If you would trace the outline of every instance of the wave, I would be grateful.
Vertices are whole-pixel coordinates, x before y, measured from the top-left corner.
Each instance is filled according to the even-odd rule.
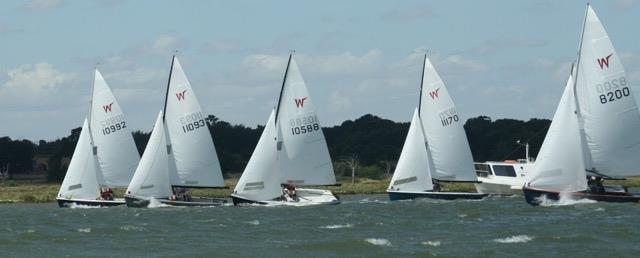
[[[71,203],[67,204],[67,207],[74,209],[94,209],[105,208],[107,207],[93,206],[87,205],[74,203]]]
[[[351,224],[347,224],[339,225],[341,224],[337,224],[333,225],[322,226],[319,228],[326,229],[335,229],[346,228],[350,228],[354,226]]]
[[[80,228],[76,230],[79,232],[85,233],[89,233],[91,232],[91,228]]]
[[[123,225],[125,226],[121,226],[120,229],[126,231],[137,231],[139,232],[146,231],[146,229],[144,227],[131,225]]]
[[[168,207],[172,207],[171,205],[165,204],[157,200],[156,198],[152,197],[148,200],[150,201],[147,207],[150,208],[157,208]]]
[[[525,235],[518,235],[514,236],[503,238],[494,239],[493,241],[495,242],[502,243],[524,243],[533,240],[533,237],[532,237]]]
[[[436,247],[441,245],[441,242],[439,241],[423,241],[425,242],[421,242],[421,244]]]
[[[594,200],[584,199],[577,199],[573,196],[569,194],[561,194],[559,199],[555,200],[549,199],[544,195],[538,198],[539,204],[540,206],[549,207],[560,206],[564,206],[580,204],[589,204],[596,203],[598,202]]]
[[[257,220],[252,220],[254,221],[246,221],[245,223],[253,225],[258,225],[261,223]]]
[[[391,244],[387,239],[381,238],[368,238],[364,240],[371,244],[379,246],[391,246]]]

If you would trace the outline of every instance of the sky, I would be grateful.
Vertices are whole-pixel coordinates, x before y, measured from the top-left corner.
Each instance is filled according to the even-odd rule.
[[[80,127],[88,111],[94,67],[98,67],[114,92],[133,130],[151,131],[157,113],[161,109],[172,56],[176,51],[204,111],[228,122],[254,127],[265,123],[277,99],[289,52],[293,50],[323,126],[331,126],[369,113],[396,121],[409,121],[417,104],[423,54],[427,52],[448,88],[461,114],[467,118],[484,115],[493,119],[508,118],[527,120],[531,118],[552,118],[575,56],[587,1],[510,1],[506,0],[396,1],[374,0],[346,1],[337,0],[317,1],[282,0],[264,1],[235,0],[230,1],[106,0],[99,1],[63,0],[32,0],[28,1],[0,1],[0,135],[17,139],[50,140],[67,136],[72,128]],[[607,30],[632,82],[640,81],[640,35],[636,26],[640,21],[640,1],[634,0],[592,1],[593,7]]]

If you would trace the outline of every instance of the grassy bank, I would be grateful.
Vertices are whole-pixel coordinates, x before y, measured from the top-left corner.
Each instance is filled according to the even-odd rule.
[[[56,183],[48,183],[44,184],[30,183],[11,182],[0,186],[0,203],[39,203],[54,202],[60,185]],[[330,190],[337,195],[366,194],[384,194],[389,183],[389,179],[378,180],[368,179],[363,179],[357,180],[355,184],[351,183],[350,179],[346,178],[338,178],[339,186],[317,187]],[[194,196],[200,196],[222,198],[229,197],[237,181],[236,177],[225,180],[225,184],[230,188],[226,189],[192,189],[190,193]],[[443,185],[443,190],[448,191],[473,192],[476,191],[472,184],[462,184],[448,183]],[[606,182],[612,184],[623,185],[629,187],[640,187],[640,177],[636,177],[621,181],[612,181]],[[122,196],[125,189],[114,189],[116,196]]]

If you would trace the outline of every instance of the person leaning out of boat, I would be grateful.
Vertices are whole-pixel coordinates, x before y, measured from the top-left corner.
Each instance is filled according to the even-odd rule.
[[[114,198],[113,190],[111,188],[107,187],[101,187],[100,190],[100,199],[103,200],[113,200]]]
[[[605,191],[605,189],[602,183],[603,183],[603,179],[601,177],[591,176],[590,176],[588,180],[588,185],[591,193],[604,193]]]
[[[190,197],[187,192],[187,189],[184,187],[175,186],[177,187],[173,187],[173,192],[170,198],[173,201],[177,200],[180,201],[190,201],[191,198]]]
[[[295,187],[293,184],[283,184],[283,194],[285,198],[287,201],[291,201],[298,202],[299,200],[299,199],[296,192]]]

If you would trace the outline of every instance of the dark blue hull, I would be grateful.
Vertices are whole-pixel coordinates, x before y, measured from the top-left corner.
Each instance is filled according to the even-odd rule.
[[[388,191],[388,194],[391,201],[403,200],[407,200],[421,198],[426,198],[444,200],[466,199],[479,200],[489,195],[485,194],[475,193],[453,192],[408,192]]]
[[[174,201],[166,199],[156,199],[160,203],[172,206],[219,206],[223,205],[227,203],[227,199],[210,198],[196,197],[192,197],[192,201]],[[131,196],[125,196],[125,200],[128,207],[140,208],[144,208],[148,207],[150,203],[149,199],[133,197]]]
[[[624,192],[607,192],[595,194],[588,192],[576,192],[567,194],[569,197],[577,199],[587,199],[596,201],[601,202],[620,202],[618,203],[627,202],[640,202],[640,195],[635,195]],[[537,206],[540,205],[542,199],[552,200],[556,201],[560,199],[560,193],[551,191],[548,191],[524,187],[523,190],[526,202],[533,206]]]
[[[116,206],[123,205],[126,203],[123,201],[112,201],[90,200],[73,200],[61,199],[57,199],[58,204],[60,208],[69,207],[73,205],[73,204],[77,205],[81,205],[97,207],[111,207]]]

